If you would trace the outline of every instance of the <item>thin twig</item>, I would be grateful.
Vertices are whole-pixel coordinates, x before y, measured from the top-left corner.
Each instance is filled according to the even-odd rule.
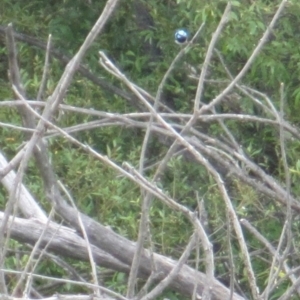
[[[48,40],[46,50],[45,62],[44,65],[42,78],[39,90],[37,96],[37,101],[40,101],[42,98],[46,87],[47,81],[47,77],[49,70],[49,63],[51,44],[51,40],[52,38],[51,33],[48,38]]]
[[[120,300],[127,300],[129,299],[107,288],[101,286],[97,286],[96,284],[86,282],[71,280],[70,279],[58,278],[47,276],[36,274],[27,273],[24,275],[32,275],[33,278],[50,281],[51,282],[58,282],[66,284],[68,284],[90,288],[98,288],[105,293]],[[8,270],[10,269],[1,268],[0,271],[4,273],[5,274],[21,274],[22,272],[23,271]]]
[[[35,256],[37,251],[41,244],[44,237],[46,231],[50,223],[54,213],[54,210],[51,210],[47,222],[44,227],[42,232],[39,238],[31,252],[26,264],[18,281],[13,290],[12,295],[16,295],[18,292],[22,284],[29,269],[33,263],[34,256]],[[25,295],[26,295],[28,291],[29,290],[25,288],[24,291]],[[28,283],[30,280],[30,275],[28,279]],[[33,269],[32,272],[34,269],[33,267]]]
[[[135,281],[137,276],[140,259],[145,238],[146,238],[146,233],[151,231],[146,229],[149,225],[149,211],[151,203],[151,194],[145,193],[141,189],[142,201],[141,216],[140,220],[138,237],[136,249],[132,264],[131,270],[128,281],[127,297],[132,298],[134,294]],[[201,31],[205,23],[203,23],[187,46],[181,49],[172,62],[164,76],[159,84],[153,107],[153,111],[157,111],[160,102],[163,89],[167,80],[174,68],[176,64],[181,58],[188,50]],[[143,174],[145,159],[146,152],[150,138],[154,114],[151,114],[143,142],[140,156],[139,169],[139,173]]]
[[[141,300],[148,300],[157,299],[158,296],[162,293],[178,274],[180,270],[187,260],[189,256],[195,245],[195,243],[197,239],[197,234],[194,233],[191,237],[189,242],[177,263],[168,275],[158,284],[157,284],[153,290],[143,297],[142,296]]]
[[[258,44],[245,64],[242,69],[238,74],[224,90],[208,104],[202,106],[199,110],[197,114],[198,115],[199,115],[217,105],[235,86],[244,76],[247,72],[264,45],[268,40],[269,36],[271,33],[285,6],[288,1],[289,0],[282,0],[272,20],[267,28],[264,33]]]
[[[58,182],[60,187],[61,187],[64,192],[74,208],[77,212],[78,221],[85,241],[86,241],[86,245],[92,270],[93,281],[94,283],[98,288],[94,288],[94,291],[98,298],[99,297],[101,296],[101,290],[99,289],[99,285],[96,267],[95,261],[94,260],[90,242],[84,225],[79,211],[76,206],[74,201],[71,195],[65,186],[60,182]]]
[[[224,11],[221,19],[219,23],[217,28],[213,34],[203,63],[201,72],[198,83],[194,104],[194,113],[196,113],[199,109],[199,107],[201,100],[202,95],[204,91],[204,84],[205,78],[207,74],[209,64],[211,60],[216,43],[224,27],[228,20],[228,16],[230,12],[231,8],[231,1],[229,1]]]

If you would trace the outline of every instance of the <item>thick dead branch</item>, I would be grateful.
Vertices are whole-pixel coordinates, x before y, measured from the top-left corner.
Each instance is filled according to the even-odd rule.
[[[59,255],[86,261],[89,259],[85,240],[77,234],[74,230],[64,226],[61,226],[51,221],[45,232],[40,245],[41,250],[49,241],[50,243],[47,249]],[[40,237],[46,224],[41,222],[37,219],[24,219],[15,217],[13,222],[11,218],[9,224],[11,232],[11,237],[21,242],[34,245]],[[96,247],[92,246],[94,260],[100,265],[107,268],[111,268],[121,272],[125,272],[129,270],[129,267],[125,264],[117,260],[108,254]],[[4,215],[0,211],[0,221],[2,221]]]
[[[91,246],[95,262],[102,266],[124,272],[128,273],[135,250],[135,243],[130,241],[84,215],[80,215],[88,232],[90,240],[93,244]],[[71,229],[52,223],[51,222],[44,235],[41,246],[44,246],[52,239],[48,246],[48,250],[60,255],[86,261],[90,260],[88,254],[86,247],[86,242]],[[10,227],[11,237],[21,242],[28,243],[34,245],[39,238],[45,225],[38,220],[34,219],[28,220],[19,218],[15,218],[13,222],[10,221]],[[185,295],[192,296],[195,280],[196,278],[198,287],[197,292],[201,296],[206,281],[206,275],[196,271],[185,264],[170,285],[170,287]],[[162,280],[170,273],[177,264],[177,262],[164,256],[157,254],[153,254],[158,267],[156,280]],[[212,289],[212,299],[216,300],[225,299],[229,296],[229,289],[216,280],[211,283]],[[142,256],[139,271],[139,276],[146,279],[151,273],[151,260],[149,251],[144,250]],[[78,224],[78,218],[73,208],[65,206],[63,210],[65,214],[69,214],[69,220]],[[234,293],[233,300],[242,300],[243,298]],[[1,221],[4,213],[0,213],[0,219]],[[100,245],[103,250],[98,247]],[[106,254],[111,252],[111,255]]]

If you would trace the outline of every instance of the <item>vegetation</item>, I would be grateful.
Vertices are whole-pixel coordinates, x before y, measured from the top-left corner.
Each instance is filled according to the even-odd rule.
[[[139,0],[118,1],[37,1],[14,1],[2,0],[0,4],[1,25],[0,30],[0,121],[0,178],[3,184],[0,195],[1,218],[0,239],[0,294],[15,297],[46,298],[59,293],[76,300],[78,294],[88,295],[94,293],[100,300],[102,292],[112,299],[204,299],[300,299],[298,287],[300,186],[299,182],[300,170],[299,89],[300,57],[299,46],[300,4],[297,0],[269,1],[265,0],[213,1],[171,0],[167,1]],[[173,41],[174,30],[187,27],[191,34],[191,40],[187,45],[177,46]],[[176,276],[163,287],[164,279],[181,260],[186,265],[174,271]],[[138,253],[138,244],[148,250]],[[99,18],[102,12],[108,19]]]

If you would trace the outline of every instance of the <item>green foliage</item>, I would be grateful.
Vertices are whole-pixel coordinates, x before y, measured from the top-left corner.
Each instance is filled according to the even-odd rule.
[[[187,26],[193,35],[204,20],[206,24],[197,43],[175,68],[164,89],[164,102],[177,111],[191,112],[197,84],[188,78],[188,73],[184,66],[188,64],[199,70],[205,56],[208,44],[225,8],[226,1],[196,1],[188,0],[166,1],[141,1],[148,10],[151,26],[145,26],[137,21],[137,13],[132,0],[122,2],[119,9],[99,39],[91,48],[85,60],[86,65],[98,76],[111,79],[98,64],[98,50],[105,50],[126,75],[138,85],[155,94],[158,85],[179,49],[173,42],[174,29]],[[47,140],[52,154],[51,158],[58,175],[76,200],[79,209],[134,241],[137,237],[140,212],[140,190],[126,179],[121,177],[105,165],[68,144],[64,139],[49,136]],[[96,1],[90,6],[87,1],[76,0],[62,1],[14,1],[2,0],[0,6],[0,15],[3,25],[12,22],[17,31],[29,34],[45,41],[50,32],[56,48],[70,55],[75,53],[102,10],[105,1]],[[278,93],[281,81],[285,84],[286,107],[285,112],[287,118],[299,125],[300,90],[299,86],[300,62],[299,46],[300,6],[297,1],[291,1],[285,13],[281,18],[270,39],[244,79],[244,83],[269,95],[275,107],[279,107]],[[225,206],[216,187],[204,168],[188,163],[180,156],[170,159],[167,172],[161,183],[164,189],[180,203],[193,210],[197,210],[196,192],[204,199],[209,218],[210,237],[217,257],[216,270],[221,279],[228,275],[222,257],[228,254]],[[279,1],[261,1],[232,1],[233,8],[228,23],[216,45],[233,75],[241,70],[270,21]],[[251,158],[280,181],[284,177],[277,131],[268,127],[250,123],[240,126],[232,121],[226,123]],[[138,166],[144,131],[136,129],[124,130],[114,126],[75,133],[76,137],[120,164],[128,160],[133,166]],[[263,197],[251,188],[235,181],[230,190],[238,216],[249,218],[265,237],[275,242],[280,238],[282,214],[270,199]],[[193,227],[180,213],[176,213],[155,200],[151,208],[151,227],[155,249],[164,254],[179,258]],[[109,94],[77,74],[64,102],[71,105],[111,112],[130,112],[136,110],[122,99]],[[28,98],[34,98],[41,83],[44,61],[44,51],[31,47],[24,43],[18,43],[22,79]],[[24,137],[20,131],[1,127],[0,147],[9,158],[13,156]],[[292,187],[295,194],[299,194],[300,165],[299,160],[299,141],[288,141],[288,157],[292,174]],[[44,200],[42,184],[34,164],[30,163],[25,179],[26,184],[37,198]],[[59,61],[52,59],[44,99],[52,93],[62,73],[63,67]],[[57,118],[57,123],[64,128],[91,121],[92,117],[71,112]],[[259,258],[252,259],[255,271],[259,276],[259,287],[264,288],[268,279],[267,264],[263,261],[268,258],[265,253]],[[237,241],[232,237],[236,268],[246,294],[250,291],[247,284]],[[0,121],[21,126],[20,117],[14,109],[0,107]],[[6,67],[0,66],[0,99],[14,98],[6,77]],[[229,78],[215,55],[210,65],[211,79],[225,81]],[[121,292],[125,291],[127,277],[122,273],[116,273],[107,280],[108,285]],[[166,150],[157,140],[152,140],[150,146],[149,162],[156,163]],[[38,267],[51,276],[64,277],[65,273],[54,264],[45,260]],[[208,103],[226,84],[207,85],[203,101]],[[259,115],[253,105],[243,99],[240,104],[245,113]],[[250,250],[259,250],[261,246],[250,234],[245,234]],[[216,137],[223,133],[218,124],[209,125],[208,133]],[[271,298],[278,299],[288,285],[286,281]],[[165,297],[172,299],[183,299],[174,293],[166,291]],[[16,264],[12,256],[5,263],[12,269]],[[294,223],[293,228],[295,235],[299,236],[299,224]],[[0,196],[1,209],[5,206],[3,190]],[[0,47],[0,58],[5,57],[5,46]],[[87,264],[81,263],[75,267],[88,270]],[[72,292],[80,292],[71,286]],[[24,264],[27,258],[24,254]]]

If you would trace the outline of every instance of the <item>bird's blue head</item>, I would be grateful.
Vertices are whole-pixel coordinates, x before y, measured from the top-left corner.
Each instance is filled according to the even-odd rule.
[[[174,39],[175,37],[175,42],[178,44],[183,44],[187,43],[187,42],[189,38],[189,34],[188,30],[187,30],[183,28],[179,29],[178,28],[175,32]]]

